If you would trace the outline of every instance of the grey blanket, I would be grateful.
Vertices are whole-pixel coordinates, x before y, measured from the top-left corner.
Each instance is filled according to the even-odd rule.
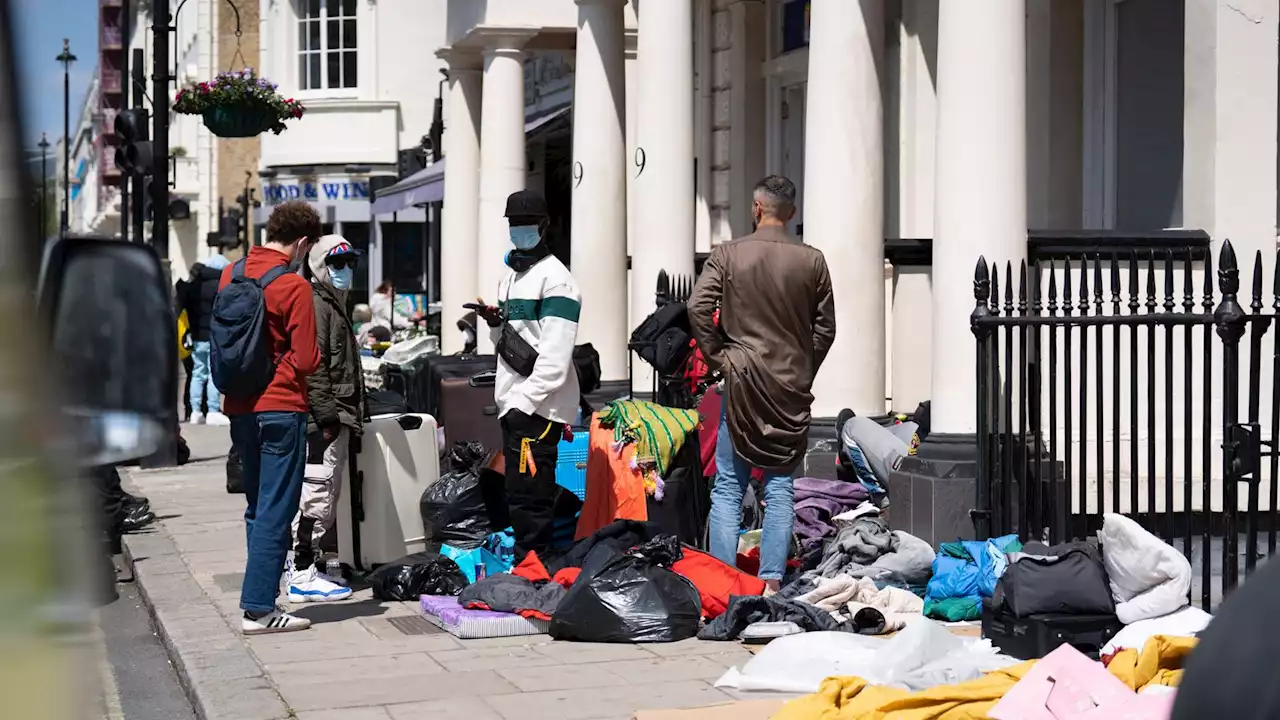
[[[852,526],[842,529],[826,549],[822,560],[814,571],[805,574],[830,578],[842,574],[857,578],[862,577],[878,578],[893,577],[910,586],[925,585],[931,577],[935,552],[927,542],[902,531],[890,531],[882,519],[874,516],[858,519]]]

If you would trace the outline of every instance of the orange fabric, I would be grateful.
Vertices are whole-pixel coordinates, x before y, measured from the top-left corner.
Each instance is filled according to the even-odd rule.
[[[564,568],[557,572],[552,580],[566,588],[571,587],[578,578],[581,572],[581,568],[572,568]]]
[[[548,572],[535,551],[530,551],[518,566],[512,569],[511,574],[533,582],[548,581],[552,579]]]
[[[524,609],[516,611],[516,614],[528,619],[538,619],[550,622],[551,617],[539,611],[531,609]]]
[[[575,540],[585,539],[612,522],[621,519],[647,521],[647,499],[644,489],[643,475],[631,465],[635,450],[633,443],[623,446],[620,453],[613,452],[614,434],[612,429],[601,427],[598,413],[591,418],[586,484],[586,497],[577,525]]]
[[[765,588],[765,581],[744,573],[703,552],[684,546],[682,559],[672,566],[672,570],[690,580],[699,592],[703,614],[709,621],[726,612],[730,596],[761,595]]]

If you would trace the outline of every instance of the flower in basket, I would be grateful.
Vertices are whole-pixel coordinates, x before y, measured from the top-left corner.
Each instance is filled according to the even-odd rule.
[[[203,116],[205,124],[216,135],[227,137],[251,137],[271,129],[276,135],[286,129],[285,121],[302,117],[306,109],[298,100],[283,97],[277,90],[277,85],[257,75],[252,67],[237,71],[220,73],[213,81],[194,83],[180,90],[175,97],[173,108],[175,112]]]

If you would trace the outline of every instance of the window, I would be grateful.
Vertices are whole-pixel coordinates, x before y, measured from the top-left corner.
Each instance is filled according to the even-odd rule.
[[[299,54],[298,85],[301,90],[325,90],[357,88],[356,0],[299,0],[298,43]]]

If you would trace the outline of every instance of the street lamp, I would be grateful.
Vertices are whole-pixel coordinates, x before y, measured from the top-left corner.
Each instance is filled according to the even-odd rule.
[[[78,59],[69,51],[69,39],[64,38],[62,52],[56,59],[64,67],[64,155],[63,194],[60,227],[60,232],[63,237],[67,234],[69,223],[69,180],[70,158],[69,117],[70,110],[69,103],[69,79],[70,67]]]
[[[39,209],[40,233],[40,238],[43,242],[47,237],[47,182],[48,176],[47,167],[48,151],[50,144],[47,140],[47,134],[43,132],[41,140],[37,145],[41,152],[41,161],[42,177]]]

